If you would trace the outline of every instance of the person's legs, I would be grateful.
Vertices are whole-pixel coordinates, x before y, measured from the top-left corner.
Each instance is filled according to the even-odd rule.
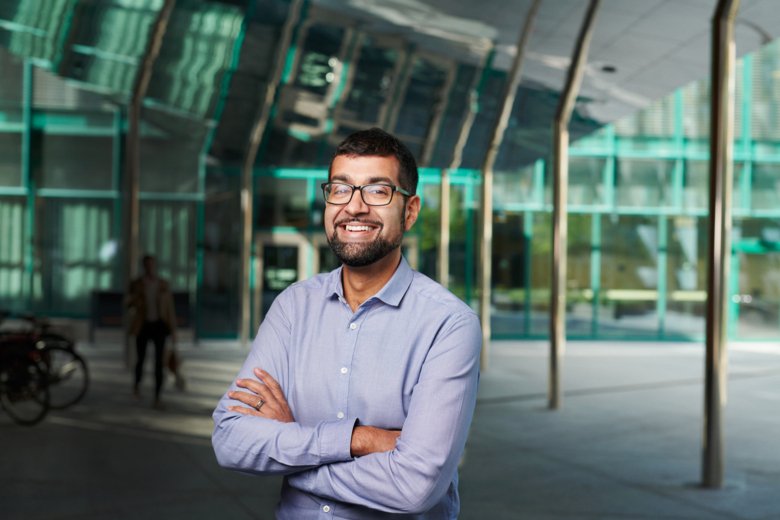
[[[140,394],[140,384],[142,380],[147,343],[149,339],[148,328],[145,323],[136,336],[136,362],[135,369],[134,394],[137,398]]]
[[[155,324],[155,330],[152,338],[155,348],[155,404],[159,404],[164,380],[164,351],[167,332],[162,321]]]

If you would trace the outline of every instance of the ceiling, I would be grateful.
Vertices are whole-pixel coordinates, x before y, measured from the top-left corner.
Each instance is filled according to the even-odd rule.
[[[581,94],[580,111],[600,123],[612,122],[635,111],[693,81],[707,78],[709,73],[711,29],[716,0],[601,0],[596,19]],[[532,0],[483,0],[477,1],[424,0],[315,0],[315,4],[362,18],[367,27],[382,30],[393,30],[422,46],[447,53],[458,53],[476,62],[493,41],[496,45],[497,55],[493,66],[503,69],[510,68],[517,42]],[[543,0],[538,11],[523,64],[522,82],[560,91],[564,83],[566,72],[588,0]],[[741,0],[736,27],[737,56],[753,51],[780,36],[780,12],[776,0]]]
[[[469,87],[476,84],[487,55],[492,56],[491,70],[508,70],[532,0],[307,0],[292,46],[303,50],[277,97],[278,114],[266,138],[267,164],[299,165],[320,164],[330,147],[352,128],[379,125],[399,134],[418,156],[428,154],[427,166],[447,166],[469,103]],[[166,133],[192,134],[181,118],[216,129],[210,155],[215,161],[240,162],[269,86],[274,84],[274,68],[285,51],[283,34],[293,0],[177,0],[147,89],[146,107],[164,109],[169,116],[147,118],[147,122]],[[598,10],[583,82],[571,126],[572,138],[635,112],[691,82],[709,77],[711,20],[717,0],[602,0]],[[0,45],[81,89],[95,92],[114,104],[127,104],[163,0],[4,0],[0,5]],[[551,122],[588,0],[541,0],[523,63],[522,80],[498,163],[511,170],[549,152]],[[737,22],[737,51],[740,56],[780,37],[780,11],[775,0],[742,0]],[[463,166],[478,167],[487,148],[491,125],[499,109],[506,74],[482,76],[481,109],[467,143]],[[447,110],[437,123],[435,106],[447,100]],[[51,82],[50,92],[64,91],[61,83]],[[425,141],[432,132],[438,137],[434,147]],[[404,56],[412,56],[412,66],[403,67]],[[350,49],[361,48],[350,64]],[[422,55],[441,57],[430,61]]]

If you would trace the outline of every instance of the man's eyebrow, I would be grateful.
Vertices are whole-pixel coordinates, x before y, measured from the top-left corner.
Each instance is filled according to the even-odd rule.
[[[392,185],[393,183],[392,179],[386,176],[376,176],[374,177],[370,177],[366,183],[366,184],[385,183]],[[342,174],[335,174],[331,176],[330,181],[342,182],[349,183],[350,181],[349,176]]]

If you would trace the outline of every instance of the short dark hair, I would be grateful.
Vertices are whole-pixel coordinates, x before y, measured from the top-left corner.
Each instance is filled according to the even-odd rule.
[[[387,157],[392,156],[396,158],[399,164],[399,182],[401,187],[412,194],[416,193],[419,176],[416,162],[414,157],[407,147],[397,138],[379,128],[374,127],[369,129],[354,132],[338,145],[333,157],[342,156],[374,156]]]

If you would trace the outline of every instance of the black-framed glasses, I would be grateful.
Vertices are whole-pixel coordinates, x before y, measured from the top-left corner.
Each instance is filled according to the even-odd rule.
[[[338,182],[326,182],[321,185],[326,203],[337,205],[347,205],[351,200],[355,191],[360,191],[363,202],[368,205],[373,206],[383,206],[391,203],[393,196],[396,191],[401,193],[402,195],[411,196],[411,193],[397,186],[388,184],[369,184],[361,186]]]

